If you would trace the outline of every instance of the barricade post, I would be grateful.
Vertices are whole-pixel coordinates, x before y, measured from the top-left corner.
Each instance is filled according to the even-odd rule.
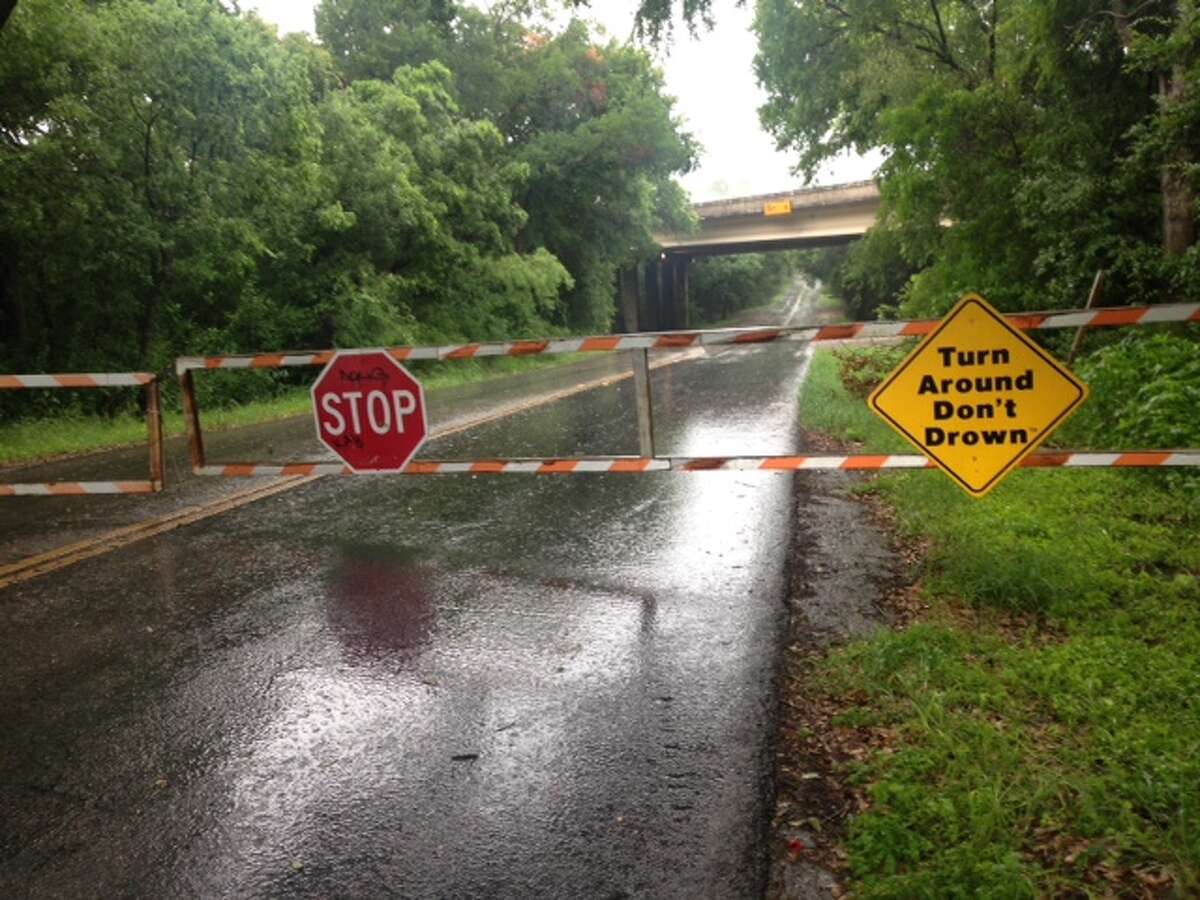
[[[161,384],[156,374],[134,372],[128,373],[50,374],[0,374],[0,389],[11,390],[34,389],[89,389],[123,387],[141,387],[145,396],[149,457],[149,478],[145,480],[18,483],[0,483],[0,496],[48,496],[148,494],[161,492],[165,485],[165,459],[161,399]]]
[[[884,339],[926,336],[938,328],[940,320],[859,322],[827,325],[768,326],[463,344],[456,345],[389,348],[386,352],[400,362],[577,353],[632,352],[638,420],[639,456],[471,460],[413,460],[402,475],[463,474],[563,474],[593,472],[707,471],[728,470],[796,471],[861,470],[935,467],[924,455],[857,454],[838,456],[775,455],[710,458],[676,458],[659,456],[654,448],[650,385],[646,363],[647,351],[683,351],[697,348],[740,347],[773,343]],[[200,475],[234,477],[354,474],[346,465],[326,461],[207,463],[192,373],[213,370],[325,366],[335,353],[331,350],[178,358],[176,365],[181,385],[193,470]],[[1020,330],[1121,327],[1170,323],[1200,322],[1200,303],[1169,304],[1008,314],[1003,318]],[[1021,467],[1171,467],[1200,465],[1200,449],[1176,449],[1116,452],[1037,451],[1022,461]]]

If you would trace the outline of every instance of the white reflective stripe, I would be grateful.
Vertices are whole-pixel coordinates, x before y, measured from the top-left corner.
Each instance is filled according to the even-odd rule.
[[[1082,312],[1059,314],[1050,316],[1045,319],[1041,326],[1043,328],[1083,327],[1095,320],[1098,314],[1096,311],[1080,311]]]
[[[884,461],[884,467],[889,468],[925,468],[929,462],[925,457],[910,455],[888,455]]]
[[[575,466],[574,471],[579,472],[609,472],[614,464],[614,460],[582,460]]]
[[[913,454],[878,456],[862,454],[851,456],[801,456],[708,458],[704,457],[682,457],[644,461],[633,457],[616,457],[581,459],[557,458],[512,460],[450,461],[420,460],[425,469],[417,474],[538,474],[546,467],[568,463],[573,465],[552,469],[557,474],[611,472],[620,464],[642,461],[644,468],[633,471],[766,471],[821,470],[876,471],[882,469],[930,469],[930,463],[925,457]],[[307,475],[328,475],[351,474],[349,468],[338,463],[294,463],[286,465],[242,465],[234,464],[206,466],[195,471],[197,475],[220,476],[225,475],[282,476],[298,474],[288,471],[289,466],[303,466]],[[1049,453],[1043,465],[1058,467],[1107,467],[1117,465],[1125,453]],[[1167,453],[1162,462],[1145,466],[1200,466],[1200,451],[1187,450]],[[123,493],[118,482],[95,482],[76,485],[80,490],[90,493]],[[15,493],[46,495],[51,486],[43,484],[6,484]],[[857,460],[870,460],[872,464],[850,469],[845,467]],[[473,471],[476,465],[485,465],[489,470],[477,473]],[[788,465],[771,465],[776,460],[788,460]],[[390,473],[363,472],[371,476]]]
[[[59,383],[54,377],[46,375],[20,375],[15,376],[20,383],[26,387],[34,388],[37,387],[61,387]]]
[[[742,458],[730,460],[720,468],[734,470],[756,470],[762,468],[765,460],[761,458]]]
[[[100,386],[141,386],[153,380],[154,376],[146,373],[97,374],[93,373],[83,376],[93,380]]]
[[[694,345],[721,345],[743,343],[767,343],[773,340],[804,342],[818,339],[822,326],[772,327],[687,332]],[[659,333],[597,337],[548,340],[544,349],[534,351],[527,345],[541,342],[534,340],[521,341],[525,348],[521,355],[550,354],[578,352],[587,341],[615,341],[611,350],[650,349],[665,335]],[[1105,313],[1132,309],[1128,307],[1114,307],[1103,310],[1077,310],[1041,313],[1045,317],[1035,328],[1046,329],[1088,326]],[[1200,311],[1200,303],[1164,304],[1141,308],[1138,321],[1130,324],[1188,321]],[[901,336],[910,325],[921,324],[924,320],[903,320],[894,322],[877,322],[838,323],[839,327],[857,328],[856,338],[877,338]],[[251,366],[255,356],[226,356],[222,357],[179,357],[176,362],[176,371],[181,374],[188,370],[210,368],[207,359],[213,360],[212,368],[246,368]],[[406,359],[444,359],[471,344],[436,347],[394,348],[407,350]],[[471,356],[501,356],[518,354],[517,345],[512,342],[479,343]],[[315,363],[315,355],[288,355],[281,358],[281,365],[310,365]],[[765,335],[760,341],[738,340],[756,334]],[[113,382],[123,384],[140,382]]]
[[[474,355],[477,357],[496,356],[503,356],[510,355],[515,347],[512,343],[497,344],[492,343],[479,345]]]
[[[648,335],[646,336],[631,336],[621,337],[615,348],[619,350],[638,349],[649,349],[653,348],[659,339],[659,335]]]
[[[807,343],[815,341],[819,333],[817,329],[808,329],[800,331],[792,332],[784,335],[782,339],[791,342],[803,342]]]
[[[1097,467],[1112,466],[1121,456],[1117,453],[1072,453],[1063,465],[1067,467]]]
[[[118,494],[125,493],[117,483],[109,482],[92,482],[88,483],[81,483],[79,486],[88,494]]]
[[[1159,306],[1152,306],[1141,318],[1139,323],[1171,322],[1188,320],[1200,310],[1200,304],[1167,304]]]
[[[280,366],[302,366],[315,365],[317,358],[315,354],[307,354],[303,355],[286,355],[282,357]]]
[[[14,494],[18,496],[47,496],[51,493],[48,484],[15,484],[10,485],[13,489]]]
[[[872,323],[865,325],[858,335],[860,337],[892,337],[901,335],[906,327],[907,323],[899,322],[894,323]]]
[[[514,473],[535,474],[542,468],[542,462],[538,461],[528,461],[526,462],[520,462],[510,463],[506,465],[504,471],[507,473]]]
[[[821,470],[836,469],[841,468],[847,457],[810,457],[803,460],[801,469],[814,469]]]

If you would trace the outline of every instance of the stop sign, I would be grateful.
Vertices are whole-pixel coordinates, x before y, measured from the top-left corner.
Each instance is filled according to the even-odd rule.
[[[410,461],[427,436],[426,410],[422,388],[418,381],[386,351],[338,351],[311,387],[317,434],[321,443],[339,456],[356,472],[399,472]]]

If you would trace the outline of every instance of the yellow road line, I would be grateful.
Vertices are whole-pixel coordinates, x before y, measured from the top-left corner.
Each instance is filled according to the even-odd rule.
[[[174,512],[154,519],[113,530],[97,537],[53,549],[0,567],[0,589],[40,577],[92,558],[114,551],[157,535],[225,513],[249,504],[302,486],[324,476],[279,478],[266,485],[257,485],[216,501]],[[547,394],[445,427],[432,430],[430,437],[436,439],[458,433],[541,406],[553,403],[581,393],[609,386],[631,378],[633,372],[626,372],[587,382]],[[703,351],[696,350],[673,355],[650,366],[653,370],[703,355]]]
[[[174,529],[200,521],[297,487],[314,480],[319,476],[281,479],[265,486],[259,485],[212,503],[193,507],[136,525],[116,530],[99,537],[25,559],[5,567],[0,573],[0,588],[43,576],[91,558],[111,552]]]

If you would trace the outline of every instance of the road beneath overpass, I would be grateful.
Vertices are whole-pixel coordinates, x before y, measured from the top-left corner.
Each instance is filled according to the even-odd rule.
[[[690,327],[688,315],[689,268],[693,259],[708,256],[832,246],[848,243],[861,237],[875,224],[881,198],[876,183],[868,181],[709,202],[694,206],[699,228],[691,232],[661,232],[654,236],[661,250],[659,257],[621,273],[619,291],[622,322],[625,331],[682,329]]]

